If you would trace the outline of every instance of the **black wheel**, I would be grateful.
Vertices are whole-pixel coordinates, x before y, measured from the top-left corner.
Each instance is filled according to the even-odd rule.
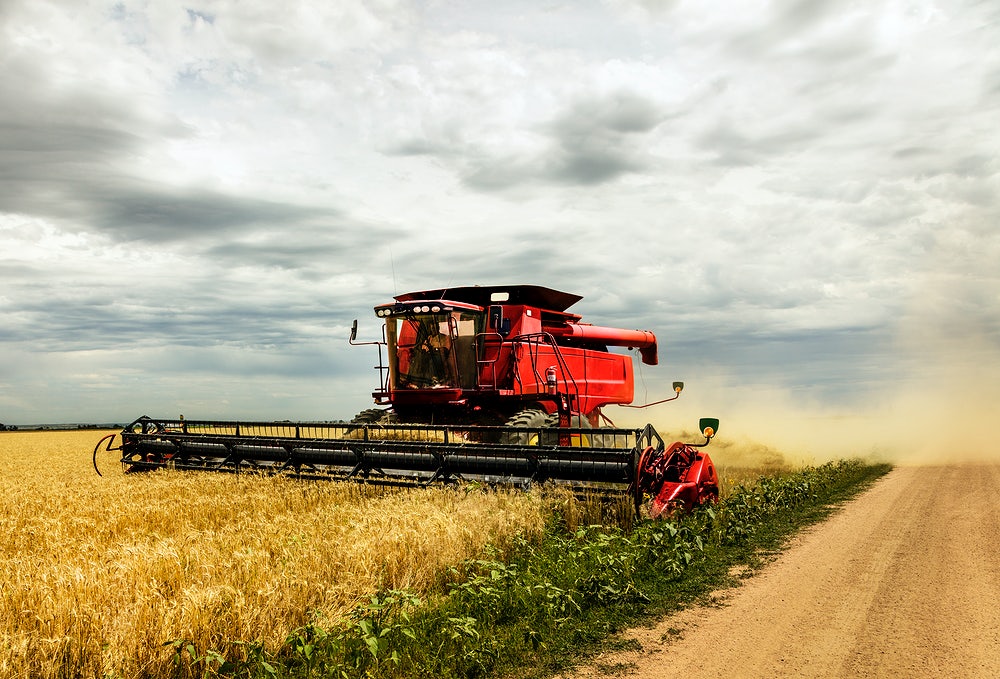
[[[345,436],[357,431],[362,427],[366,426],[377,425],[394,424],[398,422],[398,418],[392,410],[373,408],[364,410],[357,414],[343,429],[343,435]]]
[[[508,420],[505,426],[513,428],[526,429],[522,432],[503,432],[500,443],[516,445],[539,445],[539,430],[544,429],[558,427],[558,415],[550,414],[542,409],[524,409]],[[553,445],[558,443],[558,435],[551,433],[545,433],[542,438],[541,445]]]
[[[350,424],[363,425],[383,423],[389,423],[387,421],[392,411],[374,408],[364,410],[359,413],[351,420]]]

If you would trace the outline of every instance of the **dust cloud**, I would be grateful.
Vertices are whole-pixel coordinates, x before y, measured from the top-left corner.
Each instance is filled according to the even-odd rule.
[[[797,393],[778,389],[749,389],[718,378],[698,384],[697,394],[682,406],[680,399],[669,411],[665,405],[649,410],[632,410],[614,420],[622,426],[637,426],[650,421],[665,440],[703,441],[696,431],[699,416],[719,417],[721,421],[719,433],[708,449],[718,465],[758,467],[798,466],[856,457],[872,461],[902,464],[946,464],[950,462],[1000,461],[1000,444],[991,424],[1000,421],[1000,359],[985,361],[982,347],[975,351],[950,354],[938,351],[933,362],[922,362],[892,380],[887,380],[876,393],[867,394],[856,404],[835,407],[809,401]]]
[[[1000,461],[1000,445],[992,425],[1000,420],[1000,358],[992,348],[979,341],[966,337],[942,347],[937,345],[936,351],[927,355],[924,364],[912,369],[912,375],[903,385],[898,395],[889,401],[886,418],[896,442],[894,459],[900,462],[932,464],[956,461]]]
[[[900,377],[883,396],[885,421],[894,444],[894,459],[902,463],[945,463],[953,461],[999,461],[1000,447],[991,426],[1000,420],[1000,278],[996,265],[1000,252],[1000,238],[987,235],[969,223],[958,231],[942,230],[923,271],[918,274],[913,293],[897,326],[896,348]]]
[[[721,377],[715,377],[691,386],[691,398],[683,405],[678,402],[672,411],[631,411],[644,414],[666,441],[680,440],[697,443],[705,441],[697,432],[698,417],[718,417],[721,421],[718,435],[707,448],[714,461],[721,466],[772,468],[818,464],[831,460],[857,457],[878,461],[896,460],[896,450],[886,442],[884,419],[863,410],[853,412],[806,403],[792,392],[779,389],[750,388]],[[624,427],[640,424],[630,420]]]
[[[944,271],[928,275],[895,327],[895,342],[879,356],[878,374],[858,374],[868,391],[860,389],[850,402],[832,405],[811,399],[808,390],[794,391],[773,387],[750,387],[722,374],[690,380],[680,400],[645,410],[628,410],[612,416],[623,426],[637,426],[650,421],[666,440],[699,441],[697,423],[700,416],[721,418],[719,434],[708,449],[718,464],[737,466],[802,465],[852,457],[903,464],[946,464],[952,462],[1000,461],[1000,443],[992,425],[1000,420],[1000,287],[990,275],[951,275]]]

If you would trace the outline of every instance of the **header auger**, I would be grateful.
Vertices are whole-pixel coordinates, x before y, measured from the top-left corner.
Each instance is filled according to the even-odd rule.
[[[633,399],[633,364],[629,354],[612,352],[609,347],[635,348],[645,364],[657,364],[657,341],[652,332],[593,326],[565,310],[581,297],[537,286],[460,287],[409,293],[374,308],[384,325],[382,341],[357,342],[357,320],[352,327],[350,343],[378,345],[378,389],[372,393],[376,407],[359,413],[350,423],[222,422],[140,417],[122,430],[118,447],[112,435],[98,443],[97,449],[120,450],[125,471],[136,472],[165,467],[203,471],[276,473],[373,483],[419,485],[441,482],[477,482],[522,485],[553,482],[588,491],[629,493],[638,509],[647,495],[653,499],[650,515],[656,518],[677,504],[688,508],[718,499],[718,480],[712,460],[700,450],[718,431],[718,420],[702,419],[703,444],[665,443],[650,424],[641,429],[615,428],[600,410],[607,405],[630,405]],[[674,382],[675,399],[684,386]]]

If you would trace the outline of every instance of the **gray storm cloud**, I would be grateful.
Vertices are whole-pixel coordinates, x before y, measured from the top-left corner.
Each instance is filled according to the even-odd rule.
[[[473,284],[534,283],[585,295],[576,310],[594,323],[654,329],[664,345],[662,369],[642,373],[641,395],[659,396],[679,377],[690,384],[678,418],[708,409],[729,416],[727,432],[779,437],[797,422],[816,432],[828,422],[853,422],[864,446],[927,427],[900,425],[910,413],[950,412],[941,429],[971,413],[995,416],[992,365],[1000,364],[999,237],[1000,141],[995,122],[1000,96],[997,10],[983,4],[779,2],[750,13],[690,3],[614,2],[591,6],[514,3],[493,9],[413,3],[217,2],[71,5],[21,0],[4,4],[0,17],[0,422],[110,420],[193,407],[211,417],[345,418],[368,406],[376,357],[346,346],[346,332],[355,317],[370,339],[380,334],[370,308],[406,290]],[[806,433],[787,446],[808,449]]]

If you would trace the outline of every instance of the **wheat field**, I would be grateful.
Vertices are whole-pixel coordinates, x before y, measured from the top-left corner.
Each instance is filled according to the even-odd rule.
[[[317,617],[336,621],[366,595],[381,588],[427,589],[448,565],[476,555],[487,542],[502,546],[515,534],[538,535],[544,528],[544,503],[533,494],[436,489],[403,491],[329,482],[302,482],[291,479],[164,471],[125,476],[114,453],[98,453],[103,477],[96,476],[91,464],[92,447],[106,432],[86,430],[62,432],[0,432],[0,622],[0,677],[154,677],[170,670],[170,651],[163,643],[186,638],[201,648],[219,648],[234,640],[276,646],[291,630]]]

